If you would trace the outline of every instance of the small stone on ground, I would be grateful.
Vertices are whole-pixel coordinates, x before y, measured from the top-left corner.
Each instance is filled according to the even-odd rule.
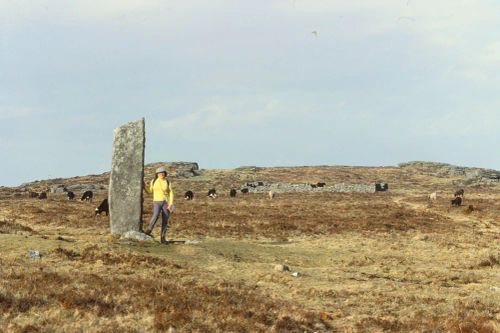
[[[122,239],[128,239],[140,241],[154,241],[154,238],[144,233],[132,230],[131,230],[122,235]]]
[[[278,264],[274,266],[274,270],[282,272],[284,271],[288,271],[290,270],[288,266],[286,265],[280,264]]]

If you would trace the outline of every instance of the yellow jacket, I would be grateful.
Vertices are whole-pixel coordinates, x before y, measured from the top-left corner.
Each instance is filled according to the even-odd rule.
[[[156,181],[152,180],[148,188],[147,186],[145,190],[149,193],[153,193],[153,201],[166,201],[170,204],[173,204],[173,191],[170,183],[167,179],[163,179],[157,178]]]

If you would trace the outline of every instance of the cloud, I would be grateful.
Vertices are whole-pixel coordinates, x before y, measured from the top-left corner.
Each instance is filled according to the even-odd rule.
[[[132,13],[140,11],[151,10],[163,2],[162,1],[148,0],[122,0],[118,1],[108,0],[104,0],[97,2],[90,2],[82,0],[77,0],[69,2],[62,0],[52,0],[38,1],[34,2],[29,0],[19,0],[15,1],[4,1],[0,2],[0,18],[7,19],[12,22],[32,18],[50,15],[56,15],[60,14],[84,17],[107,17]]]
[[[178,136],[188,138],[193,138],[193,133],[198,139],[205,138],[233,136],[241,130],[243,130],[271,124],[273,120],[283,115],[281,110],[277,101],[270,98],[266,100],[262,100],[254,102],[244,101],[236,99],[230,100],[223,100],[220,98],[214,98],[209,103],[195,111],[186,113],[180,116],[160,123],[158,127],[161,130],[167,130],[171,133]]]
[[[200,13],[212,9],[216,9],[233,3],[228,1],[214,0],[209,2],[201,0],[183,1],[178,0],[174,1],[154,0],[103,0],[96,2],[84,0],[74,0],[70,1],[62,0],[42,0],[38,1],[22,0],[14,1],[0,1],[0,21],[12,23],[21,22],[28,22],[49,17],[67,21],[105,21],[111,19],[128,17],[133,18],[139,17],[142,20],[153,20],[155,24],[165,22],[165,13]]]
[[[4,121],[5,120],[9,120],[27,118],[38,114],[42,111],[40,110],[35,108],[25,107],[1,107],[0,105],[0,120]]]
[[[258,164],[279,160],[284,164],[323,160],[325,164],[337,155],[337,161],[378,162],[378,155],[369,160],[369,152],[393,147],[391,158],[411,157],[426,149],[443,158],[450,156],[449,144],[458,135],[471,145],[483,147],[486,140],[498,137],[500,99],[494,90],[500,82],[500,43],[499,36],[500,2],[463,0],[360,0],[344,1],[322,0],[289,0],[238,2],[227,0],[204,1],[156,0],[104,0],[100,2],[55,0],[0,1],[0,87],[0,118],[3,138],[14,138],[12,163],[20,163],[33,146],[43,156],[51,156],[51,148],[95,152],[77,155],[92,165],[100,150],[107,157],[112,128],[121,123],[144,115],[150,128],[149,143],[170,141],[178,156],[209,160],[217,151],[221,157],[213,162],[227,164],[259,156]],[[251,156],[244,151],[249,149],[259,152]],[[163,146],[150,151],[163,153]],[[498,157],[484,154],[490,161]],[[318,31],[317,39],[310,31]]]

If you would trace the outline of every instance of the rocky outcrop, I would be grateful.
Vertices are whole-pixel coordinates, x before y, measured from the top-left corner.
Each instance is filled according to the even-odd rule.
[[[154,173],[155,169],[161,166],[166,168],[169,174],[169,177],[178,178],[189,178],[201,175],[201,171],[200,171],[198,163],[194,162],[160,162],[158,163],[153,163],[146,166],[145,171],[146,177],[151,177]]]
[[[256,172],[264,169],[265,168],[254,166],[241,166],[237,168],[234,169],[241,172]]]
[[[399,167],[404,168],[410,168],[418,171],[423,174],[429,175],[440,176],[465,176],[468,168],[449,164],[445,163],[436,162],[418,161],[407,162],[398,164]]]
[[[468,173],[468,178],[478,178],[488,180],[500,181],[500,171],[489,169],[479,169]]]
[[[55,185],[50,185],[49,188],[50,193],[63,193],[67,191],[67,190],[64,184],[53,184]]]
[[[188,178],[196,176],[199,176],[200,174],[198,163],[194,162],[171,162],[173,163],[168,163],[169,167],[174,170],[175,170],[175,174],[177,177]]]
[[[416,161],[397,164],[399,167],[407,169],[412,169],[425,175],[444,177],[463,177],[463,179],[456,180],[452,183],[459,185],[484,185],[494,184],[500,182],[500,171],[482,168],[457,166],[445,163],[418,161]]]

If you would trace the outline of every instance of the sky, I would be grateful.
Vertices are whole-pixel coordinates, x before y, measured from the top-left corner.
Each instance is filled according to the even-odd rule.
[[[101,173],[110,170],[113,130],[124,123],[146,117],[146,162],[167,161],[197,161],[201,168],[230,168],[245,165],[272,166],[317,165],[395,165],[400,162],[422,160],[500,169],[500,2],[483,0],[294,0],[212,1],[108,0],[93,1],[71,0],[0,0],[0,185],[7,186],[40,179]]]

